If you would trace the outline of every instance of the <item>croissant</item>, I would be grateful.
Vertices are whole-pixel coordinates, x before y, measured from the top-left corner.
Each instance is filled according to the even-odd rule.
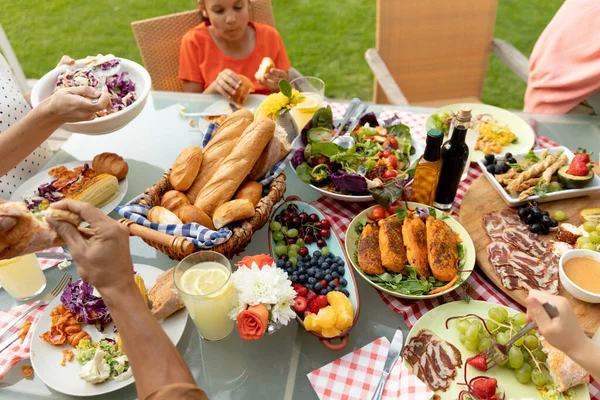
[[[80,341],[84,339],[91,340],[91,338],[89,334],[85,331],[79,331],[78,333],[68,336],[67,339],[68,343],[72,345],[73,347],[77,347]]]

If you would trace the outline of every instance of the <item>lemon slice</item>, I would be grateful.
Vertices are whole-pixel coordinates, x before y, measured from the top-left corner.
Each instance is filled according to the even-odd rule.
[[[220,295],[224,293],[217,293],[227,282],[229,277],[224,270],[217,268],[206,269],[202,268],[190,268],[181,276],[181,286],[186,292],[204,296],[209,295]]]
[[[296,106],[297,111],[308,113],[311,112],[315,112],[321,107],[322,99],[320,95],[316,93],[303,93],[305,100],[301,103]]]

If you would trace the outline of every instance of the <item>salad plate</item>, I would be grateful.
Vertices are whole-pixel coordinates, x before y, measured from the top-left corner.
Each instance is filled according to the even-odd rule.
[[[427,329],[433,332],[441,339],[450,343],[460,351],[463,365],[459,366],[456,376],[450,383],[450,387],[445,392],[437,391],[436,394],[443,400],[455,400],[459,398],[459,393],[467,387],[460,385],[463,381],[464,371],[463,367],[466,359],[476,354],[476,352],[469,351],[460,340],[460,333],[456,326],[456,320],[448,321],[448,328],[446,328],[446,322],[449,318],[463,316],[469,314],[474,314],[484,318],[488,318],[488,311],[493,308],[505,308],[510,318],[519,312],[499,304],[473,300],[468,302],[458,301],[439,305],[428,312],[417,321],[406,338],[406,344],[423,329]],[[469,366],[468,373],[468,380],[480,375],[496,379],[498,384],[498,391],[505,393],[507,399],[529,399],[564,400],[568,398],[562,396],[556,397],[543,397],[533,383],[521,384],[516,380],[514,371],[507,367],[496,367],[485,372],[481,371]],[[590,400],[588,389],[585,385],[579,385],[572,389],[574,396],[567,399],[573,400]],[[407,361],[402,360],[408,368],[412,368]]]
[[[471,108],[472,112],[472,121],[476,121],[479,117],[483,117],[499,126],[507,127],[516,138],[510,144],[502,145],[500,151],[495,154],[516,153],[525,153],[535,146],[535,133],[532,128],[524,119],[509,111],[496,107],[484,104],[471,103],[469,104],[453,104],[442,107],[434,111],[427,119],[425,123],[425,130],[436,129],[442,129],[447,136],[449,127],[448,123],[453,113],[457,113],[461,106],[467,106]],[[466,142],[469,147],[471,162],[476,162],[485,156],[484,150],[475,150],[475,145],[477,141],[478,132],[470,129],[468,133]],[[473,127],[478,131],[480,128],[480,124]]]
[[[379,290],[393,296],[411,300],[420,300],[440,297],[455,290],[460,286],[460,282],[466,281],[471,274],[475,265],[476,257],[475,247],[468,233],[460,223],[438,210],[422,204],[411,202],[401,203],[400,208],[414,210],[418,208],[431,215],[435,212],[438,220],[442,219],[460,239],[459,247],[463,249],[458,251],[459,265],[458,281],[451,287],[433,294],[422,293],[422,287],[415,279],[409,280],[405,276],[399,283],[394,279],[402,275],[390,272],[380,275],[369,275],[363,271],[358,262],[358,244],[363,228],[368,221],[372,210],[379,206],[370,207],[356,216],[349,225],[346,234],[345,248],[350,262],[357,273],[369,284]],[[433,283],[432,289],[444,285],[437,281]]]
[[[201,112],[205,115],[212,115],[216,116],[229,115],[233,112],[230,105],[232,101],[223,99],[215,102]],[[259,107],[267,96],[256,94],[250,94],[244,104],[243,107],[248,109],[253,112]],[[206,117],[199,117],[196,124],[197,128],[204,132],[205,132],[210,122]]]
[[[28,180],[16,189],[11,196],[10,201],[22,201],[26,198],[34,196],[40,186],[51,182],[53,178],[48,175],[48,172],[53,168],[50,168],[35,175]],[[117,193],[111,200],[99,208],[107,215],[114,210],[115,207],[118,206],[125,196],[128,189],[128,178],[126,177],[119,182]],[[92,161],[73,161],[60,165],[64,165],[68,169],[72,170],[85,164],[92,165]]]
[[[62,302],[58,295],[45,309],[34,329],[31,347],[31,361],[36,374],[46,385],[52,389],[65,394],[75,396],[95,396],[115,391],[127,386],[134,382],[134,378],[130,377],[121,382],[111,379],[99,384],[90,384],[79,378],[81,367],[75,359],[63,366],[59,366],[62,357],[61,350],[68,349],[76,353],[76,349],[67,343],[60,346],[52,346],[39,337],[50,328],[52,319],[50,315],[51,310]],[[188,313],[185,308],[166,319],[159,322],[172,343],[177,345],[182,336],[186,326]],[[145,264],[134,264],[134,271],[143,278],[147,291],[152,287],[163,270]],[[80,327],[89,333],[94,342],[107,337],[116,340],[117,335],[114,331],[114,323],[110,322],[104,329],[104,333],[100,332],[93,326],[82,323]]]

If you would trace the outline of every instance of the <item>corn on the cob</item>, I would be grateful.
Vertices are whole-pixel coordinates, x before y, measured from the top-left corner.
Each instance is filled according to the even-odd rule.
[[[100,174],[93,178],[92,178],[74,193],[68,196],[69,198],[89,203],[97,207],[102,205],[108,201],[114,196],[118,189],[118,180],[115,176],[107,174]]]
[[[135,275],[134,278],[136,284],[143,298],[146,305],[148,304],[148,299],[147,292],[144,281],[142,277],[138,275]],[[118,334],[117,339],[117,343],[118,349],[122,351],[123,349],[121,336],[122,335]]]

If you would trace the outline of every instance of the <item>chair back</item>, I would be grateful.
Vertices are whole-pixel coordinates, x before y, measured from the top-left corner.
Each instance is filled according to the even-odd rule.
[[[179,59],[181,39],[187,32],[202,22],[203,18],[199,9],[132,22],[131,24],[134,35],[145,67],[151,76],[153,89],[165,91],[183,91],[183,82],[178,78],[179,68]],[[250,17],[251,21],[268,24],[274,27],[274,19],[270,0],[249,0]]]
[[[410,104],[425,103],[444,99],[481,98],[486,71],[491,50],[497,7],[497,0],[424,0],[416,1],[394,0],[377,0],[376,48]],[[377,82],[375,82],[374,103],[389,103],[388,99]]]

